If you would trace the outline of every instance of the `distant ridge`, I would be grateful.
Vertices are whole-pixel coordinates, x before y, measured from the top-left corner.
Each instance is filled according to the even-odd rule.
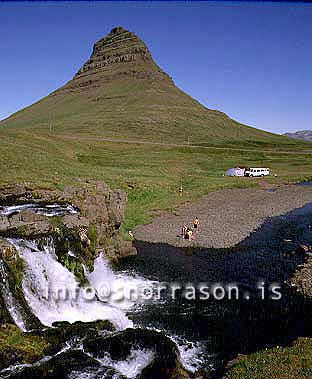
[[[208,145],[242,145],[252,146],[291,145],[295,142],[285,137],[262,131],[242,124],[231,119],[225,113],[208,109],[175,86],[173,79],[155,63],[148,48],[142,40],[133,33],[119,26],[112,29],[108,35],[95,43],[90,57],[69,82],[36,103],[14,114],[1,122],[0,126],[18,128],[36,133],[47,133],[64,134],[73,136],[90,135],[97,137],[137,139],[158,142],[203,144]]]
[[[299,131],[291,133],[285,133],[284,135],[288,137],[301,140],[312,141],[312,130],[301,130],[303,131]]]

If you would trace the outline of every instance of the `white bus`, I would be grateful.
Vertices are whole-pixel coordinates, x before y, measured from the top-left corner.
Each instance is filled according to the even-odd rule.
[[[261,177],[270,175],[270,171],[269,168],[249,168],[245,170],[245,176],[252,177]]]

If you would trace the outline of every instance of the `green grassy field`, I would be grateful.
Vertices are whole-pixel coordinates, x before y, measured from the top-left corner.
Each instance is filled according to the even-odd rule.
[[[0,152],[1,185],[16,183],[27,182],[37,186],[62,188],[66,185],[77,184],[82,180],[89,179],[103,180],[113,188],[120,188],[126,191],[129,198],[125,226],[126,231],[137,225],[148,222],[154,209],[173,209],[177,204],[198,198],[214,190],[225,188],[259,186],[259,179],[233,178],[223,176],[227,169],[236,165],[259,166],[270,167],[278,176],[265,179],[270,183],[285,183],[306,180],[312,177],[312,153],[279,152],[272,149],[264,152],[259,148],[248,150],[207,148],[174,147],[98,141],[66,140],[60,135],[42,135],[8,129],[0,132],[1,143]],[[182,184],[183,196],[178,192]]]
[[[251,354],[251,355],[240,359],[238,363],[229,371],[224,379],[305,379],[312,378],[312,338],[298,338],[291,347],[276,347]]]

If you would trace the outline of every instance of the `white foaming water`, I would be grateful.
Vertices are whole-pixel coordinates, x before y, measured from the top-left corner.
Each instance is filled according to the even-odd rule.
[[[14,375],[18,375],[22,373],[25,368],[29,368],[33,367],[40,366],[42,363],[47,362],[52,358],[51,356],[47,356],[32,364],[19,364],[10,366],[0,371],[0,378],[3,379],[10,378],[12,374]]]
[[[137,289],[152,288],[158,282],[150,281],[138,277],[134,278],[124,274],[115,274],[111,269],[103,257],[99,256],[95,261],[93,273],[87,273],[87,277],[91,285],[96,289],[99,294],[109,286],[109,289],[113,291],[117,294],[123,293],[123,289],[127,290],[125,295],[132,288],[135,294]],[[180,361],[184,368],[193,373],[197,371],[203,364],[203,353],[202,346],[200,343],[188,341],[177,336],[167,335],[167,337],[174,341],[179,350],[180,356]],[[127,295],[122,301],[114,300],[114,298],[110,298],[109,300],[111,304],[118,304],[119,307],[126,309],[132,306],[136,302],[130,300]],[[127,365],[131,360],[124,361],[124,367],[128,369]],[[159,332],[164,332],[161,330],[150,328]],[[119,368],[119,372],[125,375],[126,369],[123,373]],[[143,354],[143,361],[146,357],[146,354]],[[120,362],[118,362],[118,367],[120,367]],[[111,361],[109,366],[112,366]],[[148,363],[144,366],[145,368]]]
[[[142,296],[142,292],[145,289],[153,289],[155,282],[150,281],[139,277],[132,277],[126,274],[115,274],[110,267],[104,257],[101,255],[94,261],[94,271],[90,273],[85,267],[86,276],[90,284],[96,291],[99,297],[112,305],[122,309],[128,309],[136,304],[139,304],[143,302]]]
[[[122,361],[120,360],[113,360],[108,352],[103,358],[96,358],[100,363],[104,365],[109,367],[113,367],[116,371],[128,378],[132,379],[136,378],[138,374],[153,361],[155,354],[154,350],[146,349],[132,348],[130,354],[127,359]]]
[[[190,372],[194,373],[202,366],[203,362],[202,355],[203,357],[203,352],[200,343],[191,342],[182,340],[178,337],[168,336],[177,344],[180,354],[180,362],[186,370],[190,371]]]
[[[19,306],[16,302],[12,293],[9,287],[8,278],[8,274],[5,266],[3,261],[0,258],[0,280],[1,278],[0,286],[0,290],[7,309],[15,323],[18,327],[24,331],[28,330],[27,329],[22,312],[22,311]]]
[[[180,357],[179,355],[179,360],[183,367],[190,372],[194,373],[201,368],[204,361],[204,357],[208,354],[204,352],[203,348],[203,344],[199,342],[192,342],[180,337],[175,335],[171,335],[166,333],[166,336],[173,341],[176,345],[179,351]],[[151,327],[146,328],[152,330],[159,332],[165,332],[162,330],[157,328]]]
[[[101,366],[101,367],[97,368],[93,368],[91,367],[81,370],[83,371],[78,371],[74,370],[65,378],[69,379],[96,379],[103,378],[118,379],[122,379],[126,378],[118,373],[112,373],[112,368],[105,368]]]
[[[5,206],[0,208],[0,215],[3,215],[8,216],[14,213],[17,213],[22,211],[26,209],[31,209],[36,206],[34,205],[36,204],[25,204],[23,205],[9,206]]]
[[[111,321],[119,329],[125,329],[129,327],[133,327],[133,323],[126,316],[124,311],[139,303],[141,299],[121,296],[126,294],[132,289],[135,294],[138,289],[152,287],[156,283],[139,277],[135,277],[125,274],[115,274],[103,256],[99,256],[95,261],[93,272],[89,272],[85,269],[87,278],[90,284],[98,293],[101,299],[103,289],[112,291],[118,295],[107,298],[107,302],[95,301],[89,301],[80,296],[71,296],[65,299],[60,297],[48,296],[52,293],[57,293],[59,289],[68,289],[70,294],[74,294],[79,285],[74,275],[57,260],[52,239],[48,240],[41,251],[36,243],[23,240],[11,239],[10,241],[16,248],[26,264],[24,273],[23,290],[25,298],[33,312],[44,325],[51,326],[54,321],[67,321],[71,322],[80,321],[87,322],[101,319]],[[128,358],[123,361],[115,361],[108,355],[98,361],[105,366],[112,367],[119,373],[130,379],[135,378],[147,365],[151,363],[155,355],[154,351],[133,348]],[[202,352],[199,344],[193,343],[168,335],[177,345],[180,352],[180,361],[187,370],[194,372],[200,367],[202,362],[200,358]],[[23,320],[17,309],[13,311],[7,303],[17,325],[23,329]],[[8,301],[14,301],[13,297],[7,296]]]
[[[114,379],[119,379],[119,375],[108,376],[104,375],[107,373],[103,372],[103,368],[88,368],[81,371],[77,371],[75,370],[68,374],[67,379],[93,379],[104,378],[108,377]],[[107,370],[109,374],[112,374],[108,371],[112,371],[109,369]]]
[[[86,322],[98,320],[109,320],[119,329],[124,329],[133,325],[121,309],[95,300],[91,301],[86,300],[82,295],[74,296],[79,285],[74,275],[58,262],[55,253],[53,244],[51,240],[44,247],[41,252],[36,243],[22,240],[9,240],[17,249],[21,258],[25,261],[26,265],[24,273],[23,288],[25,298],[33,312],[44,325],[51,326],[54,321],[68,321],[72,323],[76,321],[81,321]],[[51,296],[51,294],[60,294],[60,289],[68,291],[72,296],[61,298],[61,296]]]
[[[16,205],[0,207],[0,215],[10,216],[14,213],[19,213],[27,209],[34,211],[35,213],[44,215],[50,217],[57,216],[61,216],[67,214],[74,214],[78,212],[72,205],[68,204],[63,205],[59,204],[54,204],[42,205],[34,203],[27,203],[29,204]]]

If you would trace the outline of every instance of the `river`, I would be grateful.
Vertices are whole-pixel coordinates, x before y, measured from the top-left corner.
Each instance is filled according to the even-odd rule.
[[[85,274],[90,286],[95,289],[96,297],[94,302],[82,297],[63,300],[48,297],[62,286],[74,290],[80,285],[74,275],[57,260],[52,239],[46,238],[45,244],[17,239],[8,240],[16,247],[25,264],[23,287],[24,297],[33,313],[45,327],[51,327],[55,321],[67,321],[71,323],[77,321],[90,322],[102,319],[111,321],[117,332],[104,332],[87,339],[78,335],[74,339],[70,339],[56,355],[50,356],[33,365],[20,365],[11,367],[0,372],[0,378],[26,378],[43,377],[47,367],[52,367],[65,378],[140,378],[145,369],[155,362],[173,354],[176,346],[180,362],[190,374],[202,369],[214,377],[221,377],[228,361],[235,357],[237,353],[248,353],[267,346],[287,343],[299,335],[303,335],[309,331],[310,304],[298,294],[291,292],[285,282],[304,260],[302,255],[288,255],[297,244],[311,242],[311,229],[312,219],[311,206],[305,206],[288,214],[270,219],[248,238],[233,249],[213,249],[179,248],[163,244],[153,244],[137,241],[135,245],[138,251],[138,256],[113,269],[102,254],[95,261],[94,270],[90,272],[85,268]],[[166,288],[156,300],[127,299],[101,298],[103,288],[131,288],[148,287],[159,288],[161,283]],[[198,295],[203,284],[210,287],[217,283],[221,289],[229,284],[237,286],[239,298],[219,300],[213,297],[203,301]],[[16,324],[25,329],[24,315],[14,305],[12,294],[7,286],[2,286],[2,295],[7,298],[7,306]],[[185,286],[196,286],[195,298],[186,298]],[[271,284],[278,286],[279,299],[272,298]],[[175,298],[169,290],[173,285],[181,284],[182,289],[175,292]],[[65,369],[62,365],[64,361],[72,362]],[[0,272],[4,281],[6,271],[2,268]]]

